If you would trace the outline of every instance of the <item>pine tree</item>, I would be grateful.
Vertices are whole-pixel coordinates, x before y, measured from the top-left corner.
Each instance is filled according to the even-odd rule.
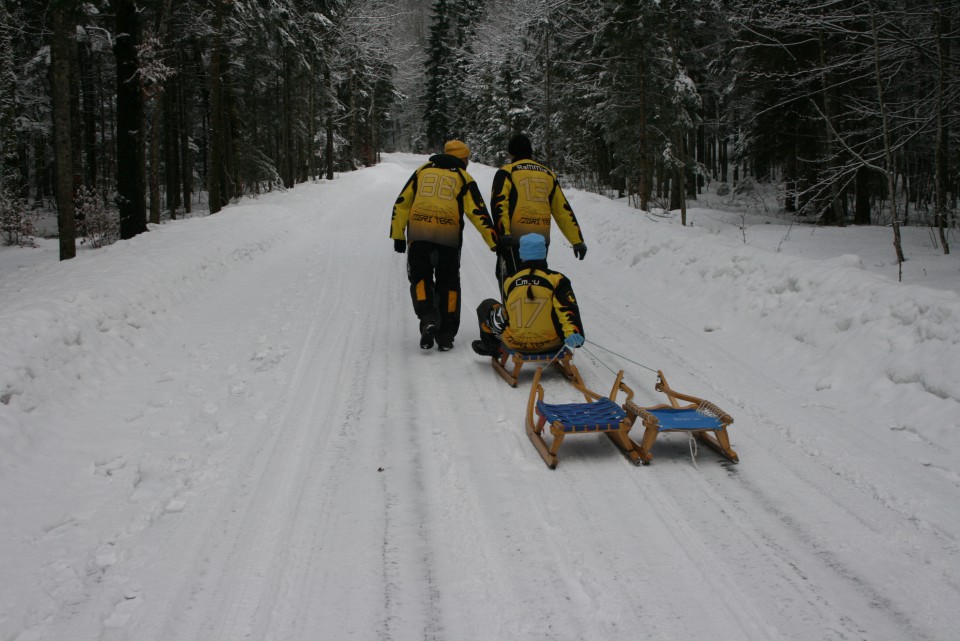
[[[424,94],[424,118],[426,141],[429,148],[433,150],[439,149],[448,138],[450,129],[449,114],[453,106],[449,93],[450,79],[453,71],[452,62],[452,50],[449,43],[452,30],[450,4],[447,0],[434,0],[432,23],[429,30],[426,67],[426,84]]]

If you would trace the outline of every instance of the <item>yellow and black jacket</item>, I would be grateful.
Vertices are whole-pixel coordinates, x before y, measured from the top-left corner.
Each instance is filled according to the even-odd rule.
[[[552,216],[566,239],[573,245],[584,241],[579,224],[559,185],[555,174],[547,167],[531,159],[519,159],[500,168],[495,175],[492,188],[491,207],[494,225],[501,236],[510,235],[516,244],[523,235],[534,232],[542,234],[549,244]]]
[[[575,333],[584,334],[578,306],[569,280],[563,274],[548,269],[545,261],[526,262],[523,268],[507,280],[504,290],[504,303],[509,321],[508,326],[501,335],[501,340],[507,347],[524,352],[546,352],[559,350],[565,336]]]
[[[445,246],[460,247],[462,243],[463,215],[467,216],[480,233],[488,247],[495,248],[497,237],[489,213],[474,179],[466,171],[463,162],[451,155],[439,154],[431,157],[429,161],[417,169],[404,187],[393,208],[390,237],[395,240],[428,241]]]

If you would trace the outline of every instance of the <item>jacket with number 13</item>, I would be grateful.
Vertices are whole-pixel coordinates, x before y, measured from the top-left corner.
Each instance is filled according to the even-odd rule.
[[[573,246],[584,241],[579,224],[561,189],[554,172],[540,163],[526,157],[503,166],[496,173],[493,181],[491,207],[494,224],[499,234],[511,236],[515,244],[521,237],[529,233],[539,233],[550,243],[551,215],[564,235]]]
[[[411,176],[394,205],[390,237],[395,240],[426,241],[450,247],[460,247],[462,243],[463,215],[467,216],[480,233],[488,247],[495,248],[497,237],[488,211],[474,179],[466,172],[463,162],[451,155],[439,154],[433,156]]]

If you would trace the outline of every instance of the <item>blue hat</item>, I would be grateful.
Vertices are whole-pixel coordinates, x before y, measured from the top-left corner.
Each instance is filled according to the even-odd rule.
[[[530,233],[521,237],[519,245],[519,255],[522,261],[540,260],[545,259],[547,254],[545,239],[540,233]]]

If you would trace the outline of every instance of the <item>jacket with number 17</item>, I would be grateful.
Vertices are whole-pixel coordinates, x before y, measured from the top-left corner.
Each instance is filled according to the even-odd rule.
[[[577,333],[585,336],[577,302],[569,279],[562,274],[549,269],[544,261],[524,262],[524,267],[507,280],[504,287],[504,304],[508,319],[508,325],[501,335],[501,341],[509,348],[525,352],[540,352],[555,351],[561,347],[564,337]]]
[[[393,209],[390,238],[397,240],[426,241],[452,247],[460,247],[462,243],[463,215],[467,216],[480,233],[485,243],[491,248],[496,246],[497,236],[488,211],[475,181],[467,172],[461,159],[445,154],[436,154],[414,172],[397,199]]]
[[[500,168],[495,175],[492,188],[491,205],[493,221],[499,234],[511,236],[516,244],[523,235],[530,233],[539,233],[550,243],[551,215],[561,232],[572,245],[584,242],[579,223],[561,189],[554,172],[544,165],[529,158],[519,159]]]

